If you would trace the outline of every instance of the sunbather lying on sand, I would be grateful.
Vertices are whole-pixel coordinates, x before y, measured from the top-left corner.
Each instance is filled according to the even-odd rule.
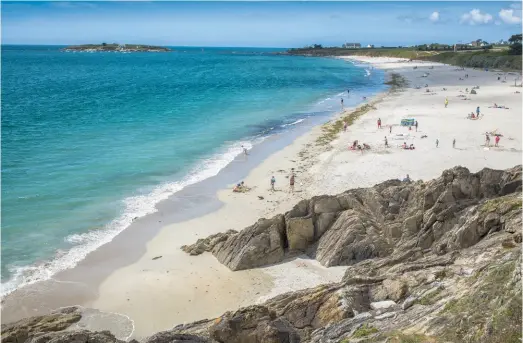
[[[505,109],[509,109],[509,108],[503,105],[497,105],[495,102],[494,106],[489,106],[489,108],[496,108]]]

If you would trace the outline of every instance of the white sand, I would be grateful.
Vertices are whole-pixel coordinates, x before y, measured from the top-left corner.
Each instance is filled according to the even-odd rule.
[[[223,312],[260,301],[284,292],[340,280],[345,268],[324,268],[315,261],[300,258],[276,265],[247,271],[231,272],[208,253],[198,256],[189,256],[180,250],[180,246],[217,232],[233,229],[239,230],[254,223],[259,217],[268,217],[288,210],[301,199],[321,194],[335,194],[354,187],[365,187],[392,178],[403,178],[407,173],[414,179],[429,179],[439,176],[445,168],[461,165],[475,171],[488,167],[502,169],[521,164],[522,97],[514,91],[523,89],[513,87],[515,75],[508,75],[506,84],[497,80],[497,73],[471,70],[457,71],[455,67],[387,58],[360,58],[362,62],[373,63],[375,67],[401,73],[410,81],[410,87],[403,92],[386,96],[374,106],[378,109],[365,114],[327,148],[316,146],[315,141],[322,131],[320,126],[298,139],[293,144],[274,154],[253,170],[244,181],[255,190],[245,194],[237,194],[225,189],[217,195],[226,204],[218,211],[190,221],[167,226],[147,244],[147,253],[136,263],[116,271],[100,286],[100,298],[92,305],[99,310],[122,313],[134,320],[136,338],[186,322],[217,316]],[[496,130],[504,135],[498,148],[484,149],[484,132]],[[347,150],[348,144],[356,139],[371,145],[372,150],[363,154]],[[289,194],[287,187],[290,168],[296,168],[297,176],[296,194]],[[398,126],[402,118],[415,118],[419,123],[419,132]],[[481,86],[476,95],[466,95],[473,100],[461,100],[465,87]],[[466,119],[467,114],[475,110],[479,105],[485,117],[474,121]],[[269,192],[269,179],[274,174],[277,179],[277,192]],[[416,150],[408,151],[397,148],[403,141],[416,146]],[[507,106],[509,110],[488,108],[495,102]],[[429,84],[430,93],[414,86]],[[377,129],[376,122],[380,117],[384,129]],[[390,148],[384,148],[384,136],[388,137]],[[407,139],[396,138],[396,134],[410,135]],[[391,135],[388,129],[388,124],[395,124]],[[445,96],[449,101],[449,108],[444,108]],[[434,147],[436,138],[440,141],[439,148]],[[470,78],[459,81],[467,72]],[[455,137],[456,149],[451,147]],[[161,259],[151,260],[157,255]],[[258,200],[260,194],[265,200]]]

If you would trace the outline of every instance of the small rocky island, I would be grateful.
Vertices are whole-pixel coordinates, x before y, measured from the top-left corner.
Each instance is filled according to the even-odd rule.
[[[165,47],[157,46],[134,44],[120,44],[114,43],[110,44],[104,43],[99,44],[89,44],[69,46],[62,49],[62,51],[69,52],[121,52],[125,53],[132,52],[169,52],[172,50]]]

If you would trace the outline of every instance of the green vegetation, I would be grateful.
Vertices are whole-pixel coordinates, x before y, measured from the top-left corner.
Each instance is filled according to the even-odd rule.
[[[430,293],[424,296],[416,302],[418,303],[425,306],[435,304],[441,297],[442,289],[437,289],[437,290]]]
[[[364,324],[353,333],[352,337],[355,338],[360,338],[368,336],[374,334],[378,332],[378,329],[374,327],[367,324]]]
[[[492,199],[487,201],[480,207],[479,211],[482,213],[487,213],[495,211],[502,206],[505,208],[507,206],[509,211],[517,209],[522,207],[522,199],[519,197],[509,196],[507,197],[503,197]]]
[[[354,121],[372,109],[376,108],[369,104],[365,104],[354,111],[343,117],[337,120],[333,123],[329,123],[325,124],[322,128],[323,134],[315,141],[319,145],[326,145],[332,141],[336,138],[338,134],[343,128],[343,123],[346,122],[348,126],[353,125]]]
[[[516,261],[512,261],[480,271],[477,277],[471,278],[470,292],[460,299],[449,301],[440,314],[447,324],[442,336],[446,340],[454,342],[470,342],[495,343],[499,342],[510,343],[521,342],[522,301],[521,294],[521,283],[511,285],[512,276],[515,269],[519,267]]]
[[[482,68],[490,68],[506,70],[521,70],[522,59],[521,55],[512,55],[507,52],[509,51],[466,51],[464,52],[444,52],[430,56],[420,57],[421,60],[425,60],[459,66],[461,67]]]
[[[509,38],[509,42],[511,43],[509,51],[509,54],[513,55],[517,55],[521,56],[522,54],[522,34],[515,34],[517,35],[513,35]]]

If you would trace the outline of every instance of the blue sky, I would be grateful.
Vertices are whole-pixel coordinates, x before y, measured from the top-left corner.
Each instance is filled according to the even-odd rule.
[[[315,43],[332,46],[348,42],[381,45],[407,45],[436,42],[446,43],[465,42],[480,38],[489,41],[506,39],[512,34],[521,32],[521,1],[513,2],[494,1],[490,2],[433,2],[429,1],[411,2],[228,2],[151,2],[147,1],[127,2],[120,1],[108,2],[2,2],[2,44],[75,44],[109,42],[154,44],[176,46],[221,46],[298,47]]]

